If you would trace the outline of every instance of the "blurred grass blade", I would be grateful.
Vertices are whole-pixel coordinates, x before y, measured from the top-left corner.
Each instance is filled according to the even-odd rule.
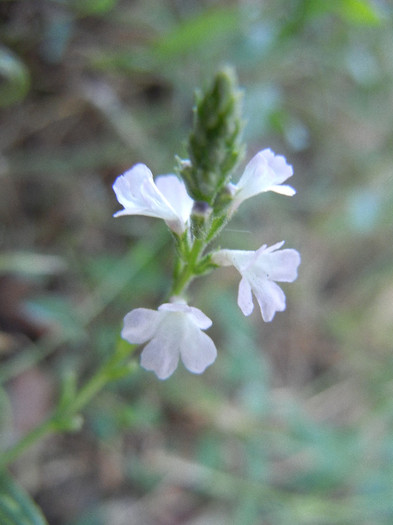
[[[114,8],[118,2],[118,0],[72,0],[71,5],[75,10],[83,15],[89,16],[94,15],[98,16],[106,14]]]
[[[48,525],[40,510],[21,487],[6,473],[2,472],[0,475],[0,521],[1,525]]]
[[[90,59],[93,67],[103,70],[120,70],[130,72],[141,71],[145,72],[161,70],[168,66],[177,65],[176,59],[185,55],[199,56],[207,50],[217,50],[226,47],[227,39],[232,39],[242,32],[241,15],[240,9],[236,6],[230,7],[210,9],[183,21],[154,40],[146,47],[135,47],[131,50],[107,51],[96,52]]]
[[[237,7],[226,7],[208,10],[183,22],[170,32],[162,36],[153,46],[153,50],[157,59],[162,60],[166,59],[169,60],[177,56],[190,52],[197,53],[197,48],[204,47],[210,47],[227,36],[239,31],[239,20],[240,12]]]
[[[7,395],[4,389],[0,385],[0,451],[4,449],[9,443],[8,442],[11,433],[12,423],[12,414],[11,405]]]
[[[23,99],[29,89],[30,81],[29,72],[21,60],[7,49],[3,47],[0,47],[0,107],[3,107],[11,105]]]
[[[66,263],[60,256],[45,255],[28,252],[10,252],[6,253],[0,254],[0,273],[15,273],[29,275],[48,275],[60,273],[66,269]]]

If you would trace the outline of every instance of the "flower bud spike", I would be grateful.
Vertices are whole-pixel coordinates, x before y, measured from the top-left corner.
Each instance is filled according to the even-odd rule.
[[[211,87],[204,94],[197,96],[196,105],[194,109],[194,121],[193,128],[189,137],[188,146],[189,162],[179,161],[179,171],[186,185],[188,193],[195,201],[204,201],[214,207],[215,198],[222,188],[229,182],[231,174],[243,154],[243,146],[241,142],[241,133],[243,126],[241,115],[241,94],[234,71],[229,68],[225,68],[217,74]]]

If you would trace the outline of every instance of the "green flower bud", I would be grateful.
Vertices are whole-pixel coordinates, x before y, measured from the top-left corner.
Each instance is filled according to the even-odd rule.
[[[236,76],[232,69],[226,68],[217,74],[211,87],[206,93],[197,96],[196,105],[194,109],[194,124],[188,143],[189,161],[179,161],[179,171],[187,187],[188,192],[195,201],[204,201],[213,207],[216,196],[229,181],[233,170],[237,164],[243,152],[243,146],[240,139],[241,132],[243,125],[241,117],[241,93],[238,87]]]
[[[211,207],[207,202],[201,201],[196,201],[193,206],[191,214],[191,224],[192,232],[195,238],[200,238],[204,237],[208,225],[209,225],[212,212],[213,211]]]

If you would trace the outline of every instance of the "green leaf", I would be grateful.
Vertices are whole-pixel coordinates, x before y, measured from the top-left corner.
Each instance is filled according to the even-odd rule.
[[[39,509],[24,490],[5,472],[0,473],[0,521],[1,525],[47,525],[47,522]]]

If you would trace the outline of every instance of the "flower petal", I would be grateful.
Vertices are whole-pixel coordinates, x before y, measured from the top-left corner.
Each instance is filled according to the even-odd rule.
[[[185,332],[180,351],[182,360],[185,366],[190,372],[198,374],[202,373],[205,369],[215,361],[217,355],[217,351],[213,341],[210,337],[199,329],[194,325],[190,323]]]
[[[164,196],[180,218],[182,219],[183,223],[186,223],[190,216],[194,201],[188,194],[184,182],[179,179],[176,175],[169,174],[167,175],[161,175],[155,178],[155,182],[158,189]]]
[[[266,254],[271,253],[280,249],[285,243],[284,239],[283,241],[278,242],[273,245],[269,246],[269,247],[265,244],[260,248],[257,251],[258,254],[263,251]]]
[[[286,300],[285,295],[281,288],[273,281],[266,280],[263,284],[263,287],[253,288],[253,291],[260,307],[262,317],[265,322],[270,322],[277,311],[284,311],[286,307]]]
[[[148,343],[142,352],[141,357],[141,366],[147,370],[155,372],[158,378],[163,380],[168,378],[174,372],[177,367],[179,359],[179,350],[178,345],[174,345],[173,337],[166,338],[162,337],[162,334],[159,334]]]
[[[235,250],[224,249],[218,251],[213,254],[212,258],[213,262],[221,266],[228,266],[233,265],[241,273],[245,267],[246,268],[255,257],[255,251]]]
[[[293,169],[291,165],[287,164],[285,157],[281,155],[275,155],[271,149],[266,149],[261,152],[265,157],[270,169],[274,172],[274,179],[276,184],[280,184],[293,175]]]
[[[252,158],[246,166],[243,174],[237,184],[235,185],[239,191],[238,195],[234,198],[238,198],[242,201],[252,196],[265,191],[270,186],[275,182],[271,176],[271,172],[268,168],[267,162],[263,152],[259,152]]]
[[[224,249],[215,252],[212,256],[212,261],[216,264],[220,266],[229,266],[233,265],[232,254],[231,255],[232,250]]]
[[[235,211],[240,204],[245,200],[253,196],[263,192],[272,191],[289,196],[295,195],[296,191],[291,187],[281,183],[293,175],[293,169],[291,165],[287,164],[285,157],[280,155],[276,155],[268,148],[257,153],[246,166],[243,174],[236,185],[231,184],[230,189],[235,194],[231,205],[231,212]]]
[[[252,296],[252,290],[250,285],[246,278],[243,277],[239,283],[238,294],[238,305],[242,311],[245,316],[249,316],[252,312],[254,307]]]
[[[190,309],[189,316],[190,318],[195,324],[199,329],[205,330],[209,328],[212,324],[212,320],[205,314],[199,309],[194,307],[189,307]]]
[[[209,328],[212,324],[211,319],[207,316],[199,309],[188,305],[184,302],[174,302],[172,303],[165,303],[161,305],[158,309],[159,311],[178,312],[184,312],[197,327],[201,329],[205,329]]]
[[[293,282],[297,277],[297,269],[301,261],[300,255],[298,251],[293,249],[284,249],[267,255],[265,256],[267,260],[267,266],[269,278],[274,281],[285,282]]]
[[[296,194],[296,190],[292,187],[288,185],[274,185],[269,187],[266,191],[273,191],[273,192],[287,196],[292,196]]]
[[[151,171],[143,164],[137,164],[114,181],[113,188],[119,203],[123,205],[124,209],[117,212],[113,215],[116,217],[123,215],[142,215],[159,218],[163,219],[172,230],[179,234],[183,233],[186,228],[186,222],[191,211],[190,197],[186,193],[185,186],[174,175],[162,176],[160,184],[168,194],[172,202],[177,201],[175,208],[167,198],[160,190],[155,183]],[[170,181],[166,181],[167,177]]]
[[[137,164],[125,172],[121,175],[117,177],[113,185],[113,189],[116,195],[118,202],[125,208],[133,207],[135,205],[135,201],[139,199],[140,193],[140,188],[143,182],[147,179],[154,180],[151,172],[147,166],[143,164]]]
[[[143,343],[152,338],[157,329],[162,318],[162,315],[156,311],[144,308],[137,308],[127,314],[124,319],[124,326],[121,333],[121,337],[132,344],[138,344]]]

